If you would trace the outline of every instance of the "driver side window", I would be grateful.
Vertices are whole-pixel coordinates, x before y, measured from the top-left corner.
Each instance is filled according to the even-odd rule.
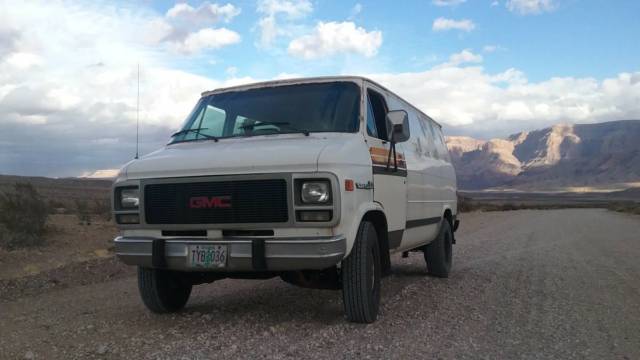
[[[197,116],[195,121],[191,124],[190,129],[199,130],[185,134],[184,140],[198,139],[202,138],[201,134],[218,137],[222,136],[226,118],[226,112],[223,110],[211,105],[205,105],[200,111]]]
[[[388,108],[384,98],[382,95],[372,90],[367,90],[367,130],[369,135],[376,138],[387,141],[386,116]],[[375,129],[375,133],[369,129]]]

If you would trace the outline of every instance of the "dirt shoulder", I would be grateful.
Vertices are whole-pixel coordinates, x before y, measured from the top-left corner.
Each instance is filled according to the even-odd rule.
[[[113,223],[94,216],[90,225],[81,225],[76,215],[70,215],[56,214],[49,217],[43,246],[24,248],[9,251],[0,248],[0,281],[20,278],[34,275],[70,265],[113,256],[113,239],[117,233],[117,229]]]

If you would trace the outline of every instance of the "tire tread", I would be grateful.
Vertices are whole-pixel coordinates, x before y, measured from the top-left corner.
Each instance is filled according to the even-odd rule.
[[[374,273],[377,269],[378,275],[375,280],[379,282],[380,259],[377,241],[377,235],[373,226],[370,222],[364,221],[359,227],[355,243],[351,253],[343,262],[342,268],[343,290],[343,298],[345,314],[349,321],[361,323],[371,323],[376,320],[379,303],[379,299],[373,299],[368,288],[368,280],[367,276],[369,253],[370,247],[374,246],[374,254],[378,253],[377,260],[375,254],[372,258],[379,263],[374,265]],[[377,293],[379,295],[379,289]]]
[[[155,313],[170,313],[178,311],[183,308],[190,296],[192,285],[180,284],[177,289],[170,289],[169,285],[170,281],[177,281],[176,277],[168,271],[142,267],[138,267],[138,285],[140,294],[144,304],[151,311]]]
[[[447,219],[443,219],[437,238],[433,241],[424,247],[424,256],[427,266],[429,274],[437,277],[448,278],[451,267],[451,263],[447,263],[445,252],[445,233],[449,231],[449,239],[452,239],[451,234],[451,227]],[[451,247],[451,244],[447,245]]]

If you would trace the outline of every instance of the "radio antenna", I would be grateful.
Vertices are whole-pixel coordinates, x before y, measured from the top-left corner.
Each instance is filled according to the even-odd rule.
[[[138,62],[137,67],[137,96],[136,117],[136,148],[135,159],[139,159],[139,111],[140,89],[140,66]]]

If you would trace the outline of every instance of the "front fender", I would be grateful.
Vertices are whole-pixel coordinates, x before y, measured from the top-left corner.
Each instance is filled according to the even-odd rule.
[[[370,211],[379,211],[386,215],[385,211],[380,204],[373,202],[361,204],[356,210],[352,217],[353,220],[351,222],[345,230],[344,234],[346,235],[346,247],[345,258],[349,255],[354,244],[360,224],[366,213]]]

